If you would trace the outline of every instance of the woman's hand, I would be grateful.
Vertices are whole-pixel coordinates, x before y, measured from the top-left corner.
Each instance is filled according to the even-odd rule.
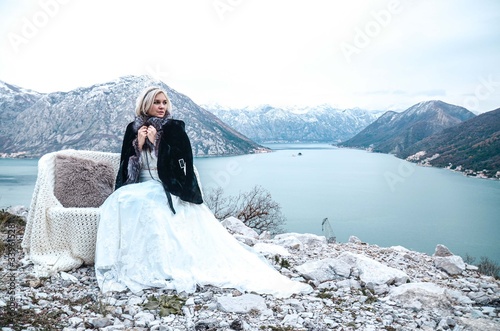
[[[155,143],[157,131],[153,126],[149,126],[147,129],[147,137],[151,143],[152,142],[154,145]]]
[[[148,135],[148,127],[144,126],[140,127],[142,128],[139,128],[137,136],[138,142],[138,146],[140,151],[141,150],[142,152],[142,148]]]

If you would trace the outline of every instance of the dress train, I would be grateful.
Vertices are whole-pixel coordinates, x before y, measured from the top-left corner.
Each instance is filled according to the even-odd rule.
[[[219,222],[205,204],[198,205],[182,201],[177,196],[172,196],[174,207],[176,211],[175,216],[169,209],[166,196],[162,186],[158,181],[150,180],[145,182],[123,186],[112,194],[101,207],[100,221],[97,236],[95,267],[98,284],[102,291],[122,291],[128,288],[133,292],[152,287],[171,289],[193,293],[198,285],[211,285],[222,288],[232,288],[242,291],[273,295],[277,297],[288,297],[295,293],[309,293],[313,289],[307,284],[294,281],[279,273],[267,260],[252,249],[235,239]]]

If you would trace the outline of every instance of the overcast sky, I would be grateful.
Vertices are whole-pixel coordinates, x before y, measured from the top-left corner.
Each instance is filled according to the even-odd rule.
[[[381,1],[291,0],[143,0],[139,1],[91,0],[0,0],[0,80],[41,92],[64,91],[113,80],[121,76],[149,74],[160,79],[172,88],[190,97],[198,104],[217,103],[225,106],[238,107],[266,104],[280,106],[329,104],[342,108],[358,107],[368,109],[405,109],[420,101],[438,99],[465,107],[477,113],[500,108],[500,0],[385,0]]]

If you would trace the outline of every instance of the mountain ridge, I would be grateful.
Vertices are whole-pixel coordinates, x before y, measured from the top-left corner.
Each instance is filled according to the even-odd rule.
[[[500,108],[476,116],[453,127],[445,129],[441,132],[426,138],[413,145],[402,153],[401,157],[418,163],[440,167],[444,167],[460,171],[464,171],[469,174],[480,173],[488,177],[495,177],[500,178]]]
[[[20,154],[26,157],[37,157],[52,151],[69,148],[119,152],[121,148],[121,143],[126,125],[134,118],[135,101],[140,92],[146,87],[154,85],[165,89],[173,103],[173,117],[186,121],[186,129],[191,140],[194,155],[199,156],[226,155],[238,155],[268,150],[228,126],[214,115],[197,105],[188,97],[174,90],[164,83],[147,76],[123,76],[112,81],[74,89],[67,92],[36,93],[24,109],[16,102],[20,97],[13,88],[7,96],[3,94],[0,100],[4,100],[5,108],[0,108],[4,117],[8,117],[10,121],[2,121],[0,133],[0,152],[6,154]],[[25,128],[28,134],[20,134],[19,128]],[[5,82],[1,86],[8,86]]]
[[[478,172],[484,167],[489,176],[495,176],[500,161],[495,159],[495,153],[500,154],[497,144],[499,121],[490,118],[490,112],[476,115],[464,108],[437,100],[423,101],[401,112],[391,111],[369,111],[357,108],[349,109],[340,109],[327,105],[304,107],[275,107],[271,105],[233,109],[197,105],[187,96],[148,76],[134,76],[128,75],[111,81],[78,88],[65,92],[41,93],[0,81],[0,157],[37,157],[52,151],[70,148],[119,152],[125,126],[134,119],[135,99],[146,86],[157,85],[165,89],[172,100],[174,118],[184,120],[195,156],[237,155],[270,150],[259,144],[272,142],[291,143],[336,143],[340,146],[369,149],[378,152],[394,154],[399,157],[424,164]],[[474,146],[465,146],[453,138],[462,137],[462,141],[467,141],[465,133],[476,138]],[[479,129],[472,125],[458,126],[477,117],[489,119],[489,123],[475,122]],[[487,126],[494,123],[498,126],[492,128]],[[440,147],[432,142],[438,140]],[[460,127],[459,131],[454,131],[454,127]]]
[[[366,149],[376,152],[391,153],[398,157],[421,165],[452,169],[463,173],[467,175],[485,178],[500,178],[500,110],[498,109],[476,115],[463,107],[447,104],[441,101],[432,100],[416,104],[401,113],[388,111],[358,134],[346,142],[342,142],[339,146]]]
[[[292,107],[288,108],[267,105],[251,108],[226,109],[219,107],[212,108],[208,104],[207,109],[229,125],[250,138],[260,143],[291,143],[296,142],[309,143],[324,142],[329,143],[338,142],[353,136],[377,118],[381,112],[368,111],[357,108],[351,109],[339,109],[326,105],[307,108]]]
[[[459,106],[448,104],[439,100],[431,100],[418,103],[400,113],[389,111],[385,113],[355,136],[352,138],[341,143],[341,146],[348,147],[369,148],[376,152],[389,153],[397,155],[413,144],[446,128],[454,126],[477,115],[464,108]]]

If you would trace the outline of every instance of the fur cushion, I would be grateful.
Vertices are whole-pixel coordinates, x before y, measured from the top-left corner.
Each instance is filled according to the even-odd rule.
[[[114,173],[112,165],[107,162],[97,162],[89,159],[85,159],[71,156],[57,155],[55,161],[55,182],[54,195],[64,207],[99,207],[113,191],[114,187]]]

